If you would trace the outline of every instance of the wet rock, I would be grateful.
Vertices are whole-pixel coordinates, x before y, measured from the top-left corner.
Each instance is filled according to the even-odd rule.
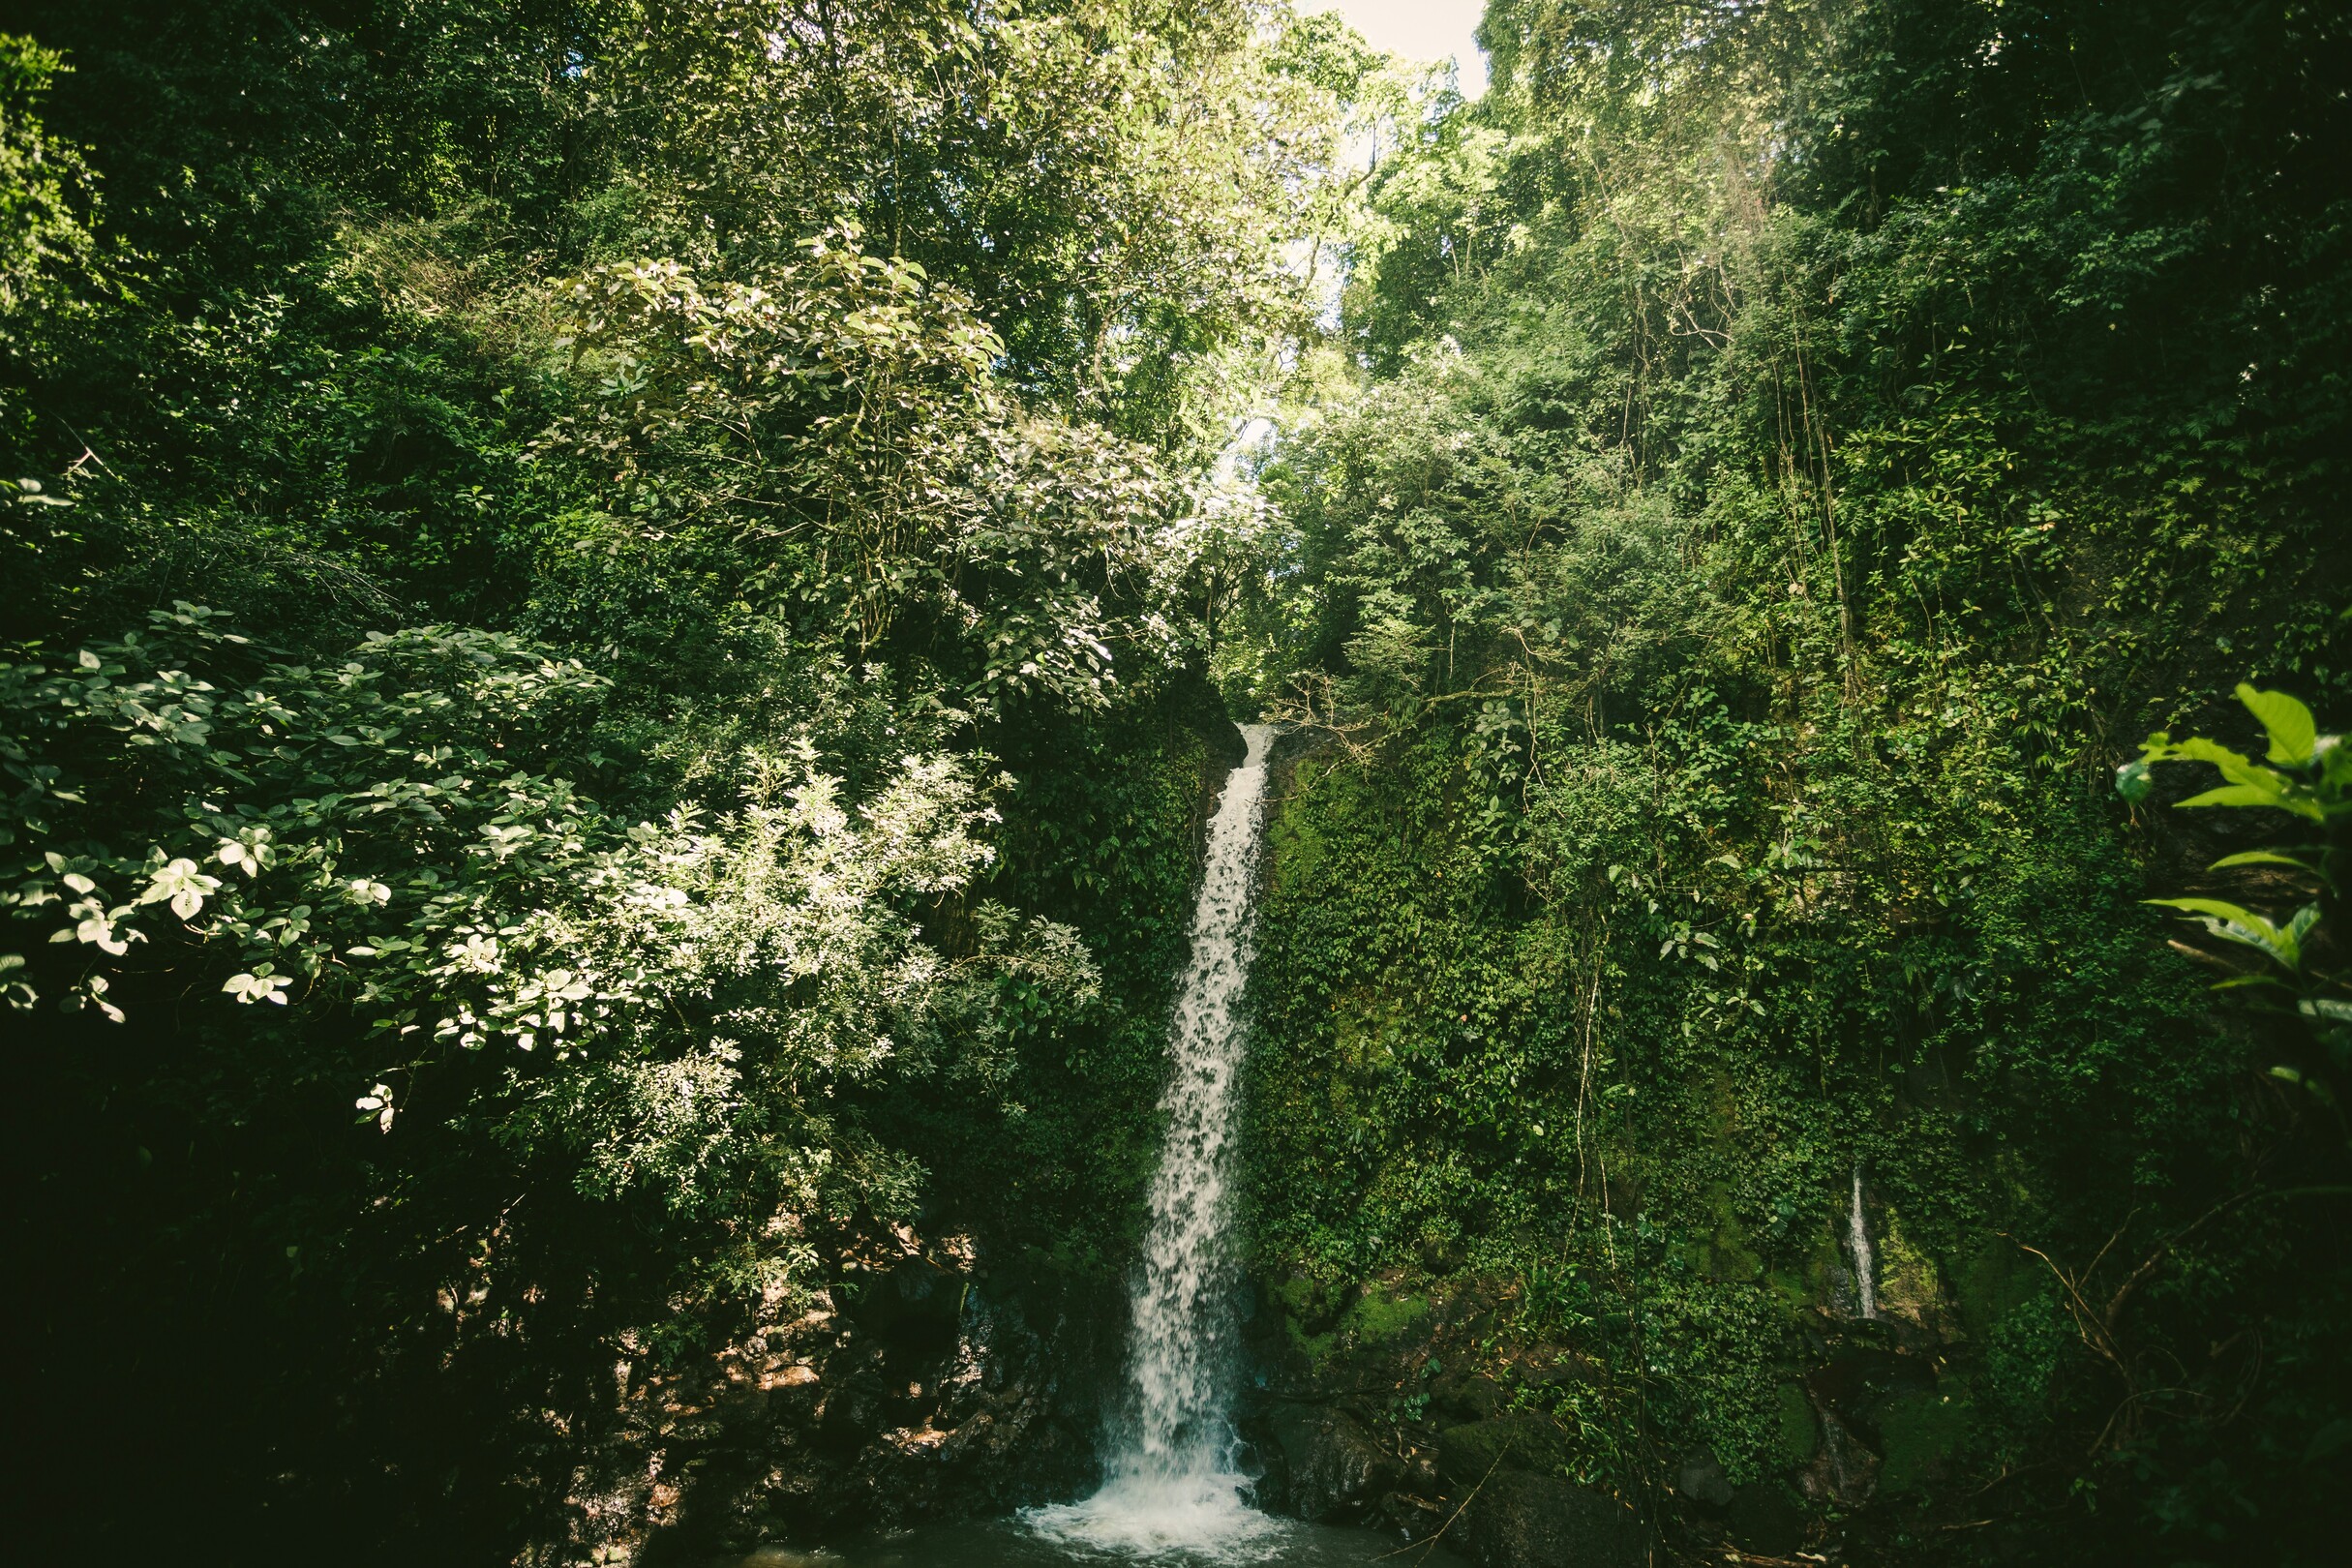
[[[1462,1552],[1482,1568],[1643,1568],[1648,1557],[1647,1534],[1631,1509],[1609,1496],[1549,1476],[1503,1468],[1491,1475],[1470,1500],[1449,1539],[1459,1536]]]
[[[1840,1418],[1851,1428],[1868,1433],[1869,1412],[1890,1394],[1933,1385],[1933,1369],[1925,1362],[1914,1362],[1885,1345],[1853,1340],[1838,1346],[1824,1363],[1805,1372],[1804,1386],[1816,1406]],[[1885,1325],[1872,1324],[1865,1330],[1883,1342],[1887,1337]]]
[[[1684,1498],[1711,1509],[1725,1509],[1733,1501],[1734,1490],[1721,1463],[1710,1450],[1702,1449],[1686,1457],[1676,1470],[1675,1491]]]
[[[1819,1427],[1813,1404],[1802,1383],[1785,1382],[1777,1386],[1774,1459],[1784,1469],[1796,1469],[1810,1462],[1819,1446]]]
[[[1431,1389],[1433,1405],[1462,1424],[1493,1419],[1504,1408],[1508,1399],[1507,1390],[1493,1377],[1473,1368],[1444,1373],[1433,1381]]]
[[[1404,1466],[1378,1446],[1356,1419],[1336,1409],[1295,1405],[1279,1408],[1267,1423],[1282,1460],[1284,1503],[1288,1512],[1315,1523],[1361,1518],[1384,1493],[1403,1479]]]
[[[1441,1478],[1459,1488],[1474,1487],[1498,1469],[1553,1472],[1565,1467],[1569,1458],[1566,1435],[1553,1420],[1536,1412],[1524,1412],[1449,1428],[1439,1436],[1437,1465]]]
[[[1934,1260],[1909,1240],[1899,1213],[1890,1206],[1884,1208],[1877,1235],[1878,1268],[1877,1301],[1881,1317],[1909,1330],[1923,1343],[1941,1342],[1958,1334],[1959,1324]]]
[[[915,1427],[926,1424],[940,1403],[938,1379],[919,1375],[911,1377],[890,1377],[886,1380],[885,1418],[888,1424],[898,1427]]]
[[[1214,759],[1229,769],[1240,767],[1247,757],[1248,742],[1239,726],[1221,711],[1203,714],[1200,724],[1200,732],[1209,744]]]
[[[1837,1416],[1824,1414],[1822,1424],[1822,1447],[1811,1463],[1798,1480],[1805,1494],[1816,1501],[1850,1509],[1867,1502],[1876,1490],[1881,1460]]]
[[[1374,1509],[1378,1519],[1408,1539],[1418,1539],[1432,1534],[1444,1523],[1445,1512],[1438,1503],[1413,1490],[1401,1490],[1384,1493]]]
[[[814,1367],[780,1360],[762,1369],[757,1385],[766,1395],[768,1419],[776,1426],[796,1430],[814,1426],[823,1398],[822,1383]]]
[[[820,1430],[828,1442],[837,1447],[855,1448],[883,1430],[889,1391],[878,1370],[861,1368],[828,1385],[820,1414]]]

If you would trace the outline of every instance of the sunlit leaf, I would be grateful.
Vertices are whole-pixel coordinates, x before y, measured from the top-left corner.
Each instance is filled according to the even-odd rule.
[[[2258,691],[2247,682],[2237,685],[2235,694],[2265,727],[2270,740],[2268,760],[2276,765],[2300,767],[2311,761],[2317,731],[2311,712],[2299,699],[2277,691]]]
[[[2318,874],[2314,867],[2296,858],[2278,852],[2258,850],[2236,853],[2212,862],[2207,870],[2216,870],[2253,865],[2281,865],[2313,875]]]

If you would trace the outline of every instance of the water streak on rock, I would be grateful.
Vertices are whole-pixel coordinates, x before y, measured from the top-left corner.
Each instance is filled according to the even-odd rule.
[[[1875,1258],[1866,1223],[1861,1169],[1858,1161],[1854,1170],[1852,1207],[1850,1217],[1850,1237],[1860,1315],[1865,1318],[1877,1318],[1878,1311],[1875,1289]]]

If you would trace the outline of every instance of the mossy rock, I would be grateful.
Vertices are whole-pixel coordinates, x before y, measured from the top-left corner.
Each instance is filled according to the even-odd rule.
[[[1438,1409],[1464,1424],[1489,1420],[1500,1413],[1508,1402],[1509,1393],[1494,1377],[1474,1367],[1452,1369],[1431,1383],[1432,1400]]]
[[[1811,1462],[1820,1442],[1819,1422],[1811,1400],[1800,1383],[1785,1382],[1777,1386],[1775,1394],[1775,1439],[1772,1456],[1773,1463],[1781,1469],[1800,1469]]]
[[[1570,1458],[1568,1434],[1550,1417],[1534,1412],[1523,1412],[1449,1428],[1440,1435],[1437,1462],[1440,1475],[1453,1486],[1475,1486],[1499,1469],[1510,1469],[1555,1475],[1567,1467]]]
[[[1937,1389],[1914,1392],[1889,1402],[1878,1415],[1883,1462],[1879,1484],[1880,1493],[1891,1496],[1920,1493],[1945,1473],[1948,1461],[1965,1447],[1974,1424],[1974,1404],[1965,1386],[1949,1382]]]
[[[1293,1348],[1306,1356],[1312,1365],[1319,1369],[1332,1353],[1339,1338],[1335,1330],[1316,1334],[1309,1334],[1296,1317],[1285,1314],[1283,1320],[1286,1337]]]
[[[1312,1523],[1353,1519],[1400,1479],[1400,1462],[1381,1449],[1358,1422],[1342,1410],[1294,1404],[1276,1409],[1268,1423],[1283,1462],[1287,1510]]]
[[[1802,1274],[1786,1269],[1775,1268],[1766,1272],[1763,1282],[1771,1299],[1793,1319],[1814,1304],[1814,1291],[1807,1278]]]
[[[1843,1312],[1852,1306],[1854,1294],[1853,1273],[1838,1234],[1824,1223],[1815,1229],[1795,1274],[1776,1272],[1767,1282],[1799,1309],[1816,1309]]]
[[[1328,1321],[1330,1314],[1329,1291],[1306,1275],[1294,1275],[1267,1287],[1266,1294],[1293,1317],[1311,1325]]]
[[[1634,1510],[1612,1496],[1549,1476],[1505,1471],[1496,1475],[1462,1512],[1461,1544],[1472,1561],[1520,1568],[1641,1568],[1650,1560],[1649,1540]]]
[[[1733,1540],[1749,1551],[1776,1555],[1793,1553],[1804,1545],[1809,1515],[1802,1503],[1781,1483],[1765,1481],[1735,1488],[1725,1517],[1726,1527]]]
[[[1292,1346],[1318,1368],[1332,1352],[1340,1338],[1334,1323],[1338,1308],[1331,1289],[1305,1275],[1294,1275],[1267,1286],[1266,1296],[1281,1309],[1284,1335]]]
[[[1412,1295],[1392,1295],[1376,1283],[1368,1285],[1364,1293],[1341,1320],[1340,1331],[1353,1345],[1375,1345],[1398,1339],[1430,1316],[1431,1307],[1427,1297]]]
[[[1951,1313],[1945,1310],[1945,1296],[1935,1261],[1907,1240],[1898,1216],[1887,1208],[1875,1245],[1877,1268],[1876,1294],[1879,1314],[1902,1320],[1933,1333],[1941,1333]]]

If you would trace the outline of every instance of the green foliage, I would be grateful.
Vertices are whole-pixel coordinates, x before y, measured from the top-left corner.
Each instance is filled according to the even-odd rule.
[[[2340,1357],[2301,1388],[2239,1353],[2274,1311],[2313,1325],[2341,1282],[2315,1207],[2223,1226],[2271,1186],[2342,1180],[2327,1109],[2250,1070],[2278,1060],[2300,1083],[2328,1065],[2299,1032],[2250,1055],[2140,907],[2152,892],[2263,950],[2271,975],[2335,962],[2307,871],[2316,852],[2230,832],[2202,857],[2264,894],[2185,886],[2180,845],[2103,797],[2117,738],[2176,721],[2234,658],[2332,714],[2345,701],[2344,539],[2335,509],[2349,407],[2321,364],[2349,319],[2316,293],[2352,278],[2339,190],[2307,149],[2344,110],[2322,81],[2348,43],[2338,18],[2068,6],[1605,6],[1540,0],[1489,8],[1494,86],[1476,106],[1437,106],[1375,174],[1344,325],[1369,373],[1356,386],[1316,381],[1257,469],[1298,537],[1296,564],[1249,604],[1282,712],[1322,732],[1276,810],[1253,1073],[1258,1243],[1270,1268],[1342,1279],[1428,1267],[1422,1236],[1459,1236],[1480,1287],[1521,1291],[1523,1349],[1567,1347],[1613,1373],[1560,1401],[1608,1480],[1665,1497],[1684,1454],[1704,1443],[1743,1484],[1793,1480],[1775,1391],[1802,1372],[1846,1390],[1848,1435],[1885,1459],[1889,1501],[1832,1539],[1898,1560],[1962,1560],[1995,1535],[1938,1529],[2002,1510],[2035,1519],[1998,1548],[2046,1556],[2189,1554],[2210,1530],[2283,1561],[2325,1557],[2294,1489],[2224,1412],[2242,1407],[2309,1438],[2348,1396]],[[2267,766],[2201,740],[2148,755],[2223,764],[2222,802],[2320,811],[2319,722],[2284,697],[2246,688],[2276,750]],[[1857,1170],[1879,1246],[1879,1304],[1900,1339],[1945,1337],[1934,1389],[1868,1388],[1821,1364],[1869,1366],[1845,1238]],[[1966,1283],[1990,1237],[2040,1284],[1987,1291]],[[2009,1488],[1963,1518],[1952,1497]]]
[[[88,223],[91,173],[77,150],[45,135],[37,111],[55,75],[64,68],[63,56],[22,36],[0,35],[0,320],[39,305],[53,308],[63,303],[64,286],[90,268],[97,243]]]
[[[972,669],[962,695],[982,704],[1034,695],[1099,706],[1112,678],[1112,642],[1130,645],[1149,670],[1166,661],[1167,636],[1153,622],[1105,611],[1104,594],[1124,589],[1133,612],[1150,604],[1127,584],[1148,574],[1149,525],[1171,498],[1150,458],[1091,427],[1062,424],[1008,407],[988,370],[1005,347],[957,292],[925,289],[919,265],[861,255],[854,232],[813,240],[796,269],[709,290],[675,262],[615,264],[558,286],[570,319],[571,377],[592,389],[584,407],[549,433],[550,447],[617,478],[633,528],[707,532],[756,561],[735,591],[798,621],[850,625],[857,656],[870,656],[891,636],[954,670]]]
[[[973,835],[993,818],[968,767],[950,756],[912,757],[861,800],[805,754],[771,759],[768,787],[713,822],[681,808],[660,824],[618,822],[547,766],[604,688],[588,672],[496,634],[436,629],[370,636],[332,671],[237,658],[246,642],[186,606],[147,635],[83,649],[63,669],[13,665],[5,673],[8,771],[18,792],[8,837],[27,858],[10,871],[9,907],[77,959],[62,966],[17,957],[14,1004],[29,1010],[47,988],[114,1019],[165,990],[213,991],[349,1023],[340,1049],[382,1132],[411,1104],[517,1160],[566,1159],[584,1193],[654,1192],[671,1209],[749,1214],[901,1208],[906,1188],[826,1105],[843,1088],[882,1073],[941,1074],[984,1089],[1006,1074],[994,991],[1012,976],[1050,994],[1092,996],[1095,977],[1076,933],[980,902],[970,912],[968,951],[944,956],[920,938],[916,907],[968,890],[991,852]]]
[[[1477,105],[1281,6],[470,0],[36,3],[0,56],[0,568],[10,582],[1,698],[0,986],[26,1040],[6,1141],[29,1180],[13,1254],[42,1261],[27,1427],[67,1433],[62,1466],[159,1500],[89,1550],[245,1506],[301,1551],[513,1557],[601,1422],[620,1336],[675,1361],[794,1310],[846,1232],[888,1220],[974,1226],[1082,1269],[1115,1266],[1135,1230],[1200,817],[1229,731],[1208,685],[1317,732],[1282,774],[1265,894],[1250,1093],[1252,1240],[1309,1350],[1377,1346],[1448,1272],[1505,1301],[1486,1346],[1590,1370],[1519,1391],[1574,1433],[1573,1473],[1656,1503],[1698,1447],[1770,1499],[1836,1443],[1877,1444],[1888,1502],[1842,1498],[1839,1551],[1886,1556],[2326,1560],[2304,1503],[2345,1431],[2344,1265],[2309,1217],[2343,1183],[2342,706],[2352,694],[2341,507],[2352,287],[2341,8],[1840,0],[1761,6],[1495,0],[1484,22],[1494,85]],[[2173,763],[2218,766],[2217,812],[2132,816],[2101,788],[2122,737],[2158,732],[2119,782],[2147,802]],[[2216,741],[2197,696],[2248,669],[2262,760]],[[1884,1322],[1859,1321],[1846,1225],[1862,1179]],[[2223,965],[2260,1006],[2211,1016],[2189,961]],[[2222,943],[2168,950],[2153,901]]]
[[[1108,1269],[1132,1241],[1205,778],[1230,726],[1202,695],[1203,591],[1218,580],[1199,481],[1315,297],[1290,257],[1346,200],[1339,99],[1363,74],[1343,37],[1242,4],[837,7],[585,0],[251,0],[34,6],[0,54],[0,469],[21,480],[1,515],[0,744],[9,793],[0,974],[30,1064],[6,1138],[46,1200],[17,1211],[15,1248],[45,1262],[32,1418],[64,1433],[61,1471],[179,1500],[106,1523],[94,1552],[135,1554],[164,1516],[229,1518],[257,1557],[333,1533],[361,1553],[513,1555],[612,1414],[603,1372],[623,1338],[675,1364],[806,1305],[856,1232],[906,1221]],[[138,1362],[95,1347],[152,1341],[158,1321],[209,1351],[144,1401]],[[152,1463],[99,1414],[137,1406],[158,1433]]]
[[[2339,756],[2339,737],[2318,737],[2311,712],[2298,700],[2279,692],[2262,692],[2242,681],[2235,694],[2268,732],[2270,768],[2260,766],[2216,742],[2200,738],[2175,743],[2162,732],[2150,739],[2140,760],[2124,765],[2118,771],[2118,790],[2136,804],[2150,795],[2149,769],[2154,763],[2175,761],[2214,763],[2221,771],[2225,785],[2180,801],[2181,807],[2219,806],[2275,808],[2310,821],[2331,831],[2352,812],[2352,762]]]
[[[2267,767],[2202,736],[2175,743],[2163,731],[2148,739],[2141,758],[2118,768],[2117,790],[2135,804],[2148,800],[2156,790],[2151,765],[2170,762],[2210,763],[2226,782],[2174,803],[2181,808],[2224,807],[2280,812],[2299,820],[2299,832],[2320,831],[2321,842],[2240,851],[2212,861],[2206,872],[2235,871],[2239,880],[2272,879],[2255,893],[2276,896],[2280,877],[2314,895],[2279,921],[2229,899],[2196,895],[2149,900],[2196,918],[2209,935],[2259,953],[2271,967],[2218,983],[2262,998],[2283,989],[2329,1057],[2324,1073],[2288,1062],[2271,1067],[2272,1075],[2306,1086],[2331,1111],[2338,1105],[2352,1052],[2352,977],[2341,972],[2336,925],[2322,922],[2340,914],[2345,867],[2352,857],[2352,757],[2337,735],[2320,735],[2311,711],[2293,696],[2241,682],[2235,694],[2262,727],[2268,741]]]
[[[48,134],[42,121],[43,101],[66,67],[63,56],[22,36],[0,34],[0,356],[16,359],[40,355],[45,323],[69,322],[84,313],[101,287],[99,240],[92,224],[96,209],[95,177],[79,149]],[[14,448],[30,433],[38,418],[10,378],[0,381],[0,451]],[[18,514],[68,502],[47,493],[39,479],[18,477],[7,511]],[[25,568],[20,551],[0,556],[15,571]]]

